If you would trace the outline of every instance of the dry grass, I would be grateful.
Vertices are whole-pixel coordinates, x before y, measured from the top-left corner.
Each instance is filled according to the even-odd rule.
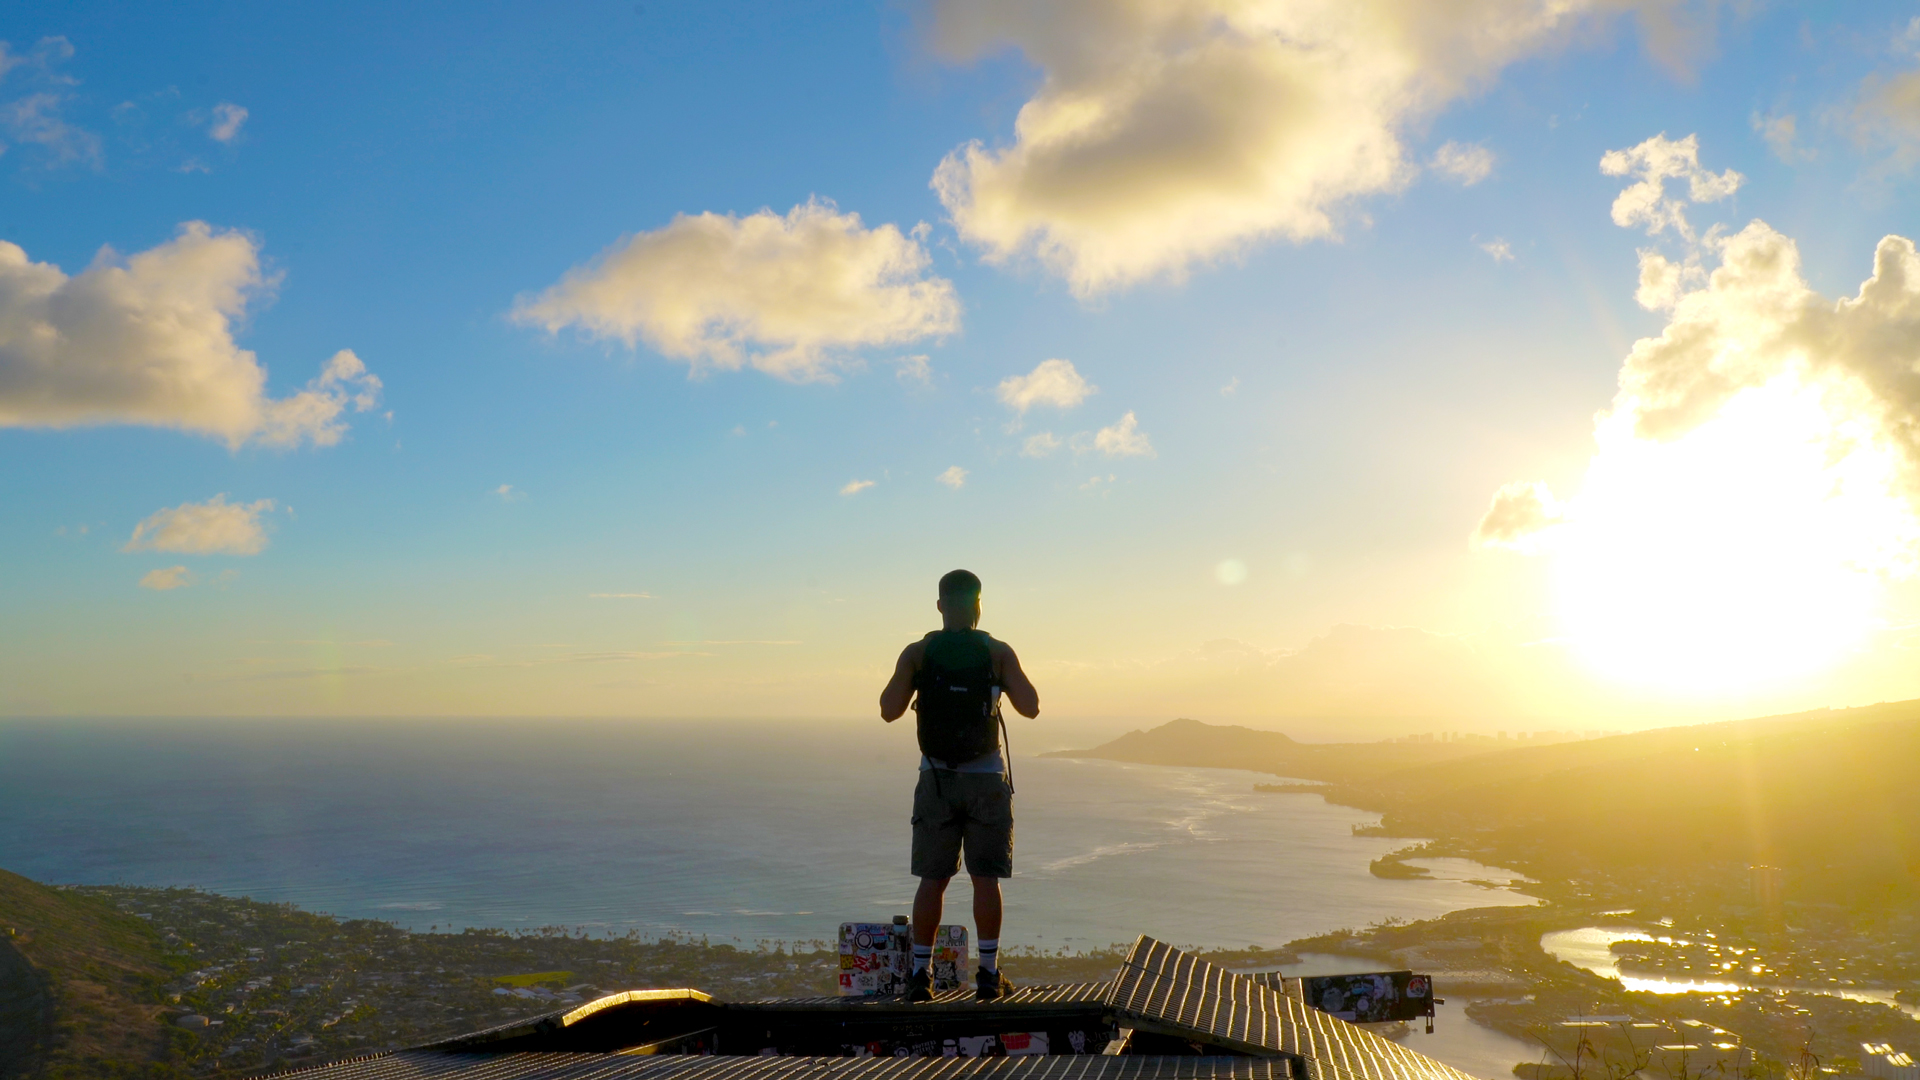
[[[170,975],[157,930],[95,898],[50,888],[0,870],[0,933],[30,967],[0,963],[0,998],[32,997],[34,1006],[11,1011],[0,1023],[11,1023],[11,1031],[0,1032],[0,1040],[26,1050],[0,1068],[0,1075],[36,1078],[172,1076],[176,1069],[169,1063],[173,1034],[165,1022],[155,988]]]

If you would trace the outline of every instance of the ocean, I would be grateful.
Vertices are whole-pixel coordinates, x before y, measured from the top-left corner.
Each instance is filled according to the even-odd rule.
[[[46,721],[0,722],[0,867],[45,882],[188,886],[422,929],[565,927],[598,935],[674,936],[740,944],[829,941],[842,920],[882,920],[908,911],[914,883],[907,871],[908,817],[916,756],[910,727],[869,723],[705,721]],[[1016,753],[1016,875],[1007,885],[1006,946],[1079,950],[1125,942],[1144,932],[1183,946],[1274,946],[1305,935],[1470,907],[1534,902],[1505,887],[1516,875],[1458,860],[1431,860],[1432,880],[1376,879],[1367,864],[1401,842],[1351,835],[1373,816],[1305,795],[1255,794],[1256,773],[1046,758]],[[969,886],[958,880],[949,894],[949,919],[967,914]]]

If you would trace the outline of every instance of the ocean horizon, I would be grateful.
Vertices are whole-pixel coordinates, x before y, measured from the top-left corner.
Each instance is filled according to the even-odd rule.
[[[884,920],[908,910],[915,882],[907,872],[908,818],[917,757],[910,728],[873,722],[689,721],[32,720],[0,722],[0,867],[49,883],[192,887],[422,930],[566,928],[572,932],[764,945],[830,941],[840,921]],[[1007,947],[1081,951],[1124,942],[1143,932],[1188,947],[1276,946],[1303,936],[1466,908],[1536,902],[1512,889],[1519,875],[1461,860],[1428,860],[1432,879],[1374,878],[1368,863],[1408,841],[1352,835],[1377,816],[1305,795],[1254,793],[1263,773],[1041,757],[1016,752],[1016,875],[1007,884]],[[969,886],[958,880],[949,894],[948,921],[969,921]],[[1058,729],[1038,738],[1015,728],[1014,746],[1062,738]]]

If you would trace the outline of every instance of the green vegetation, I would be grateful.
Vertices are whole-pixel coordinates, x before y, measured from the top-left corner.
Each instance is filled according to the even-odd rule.
[[[1369,866],[1370,874],[1385,879],[1419,879],[1431,877],[1430,872],[1426,868],[1409,865],[1405,860],[1412,855],[1412,851],[1397,851],[1373,860]]]
[[[563,1009],[602,994],[630,988],[695,987],[729,999],[833,993],[839,955],[833,947],[741,949],[702,942],[591,938],[557,927],[531,932],[410,933],[384,922],[338,919],[292,907],[187,890],[115,886],[54,889],[0,872],[0,995],[0,1076],[30,1078],[175,1078],[245,1074],[409,1046]],[[1117,947],[1086,953],[1012,953],[1021,977],[1035,983],[1110,979],[1123,952]],[[1247,950],[1214,954],[1217,961],[1241,967],[1278,964],[1293,958],[1286,952]]]
[[[0,1077],[168,1077],[179,1075],[173,1064],[183,1033],[168,1028],[160,1017],[163,985],[183,968],[162,934],[148,922],[119,911],[102,897],[48,887],[0,870],[0,1036]]]
[[[529,974],[498,976],[491,981],[499,984],[515,987],[531,987],[539,985],[562,987],[574,977],[573,971],[549,971]]]

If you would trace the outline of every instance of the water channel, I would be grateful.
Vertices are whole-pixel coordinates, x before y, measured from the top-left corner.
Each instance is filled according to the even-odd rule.
[[[1896,1002],[1893,989],[1858,987],[1829,987],[1771,984],[1713,980],[1680,980],[1625,974],[1618,969],[1611,952],[1612,944],[1622,941],[1642,941],[1675,944],[1677,939],[1640,930],[1587,927],[1551,932],[1542,936],[1540,947],[1550,955],[1605,978],[1617,980],[1628,990],[1661,994],[1703,993],[1718,994],[1750,992],[1809,993],[1892,1007],[1920,1021],[1920,1008]]]

